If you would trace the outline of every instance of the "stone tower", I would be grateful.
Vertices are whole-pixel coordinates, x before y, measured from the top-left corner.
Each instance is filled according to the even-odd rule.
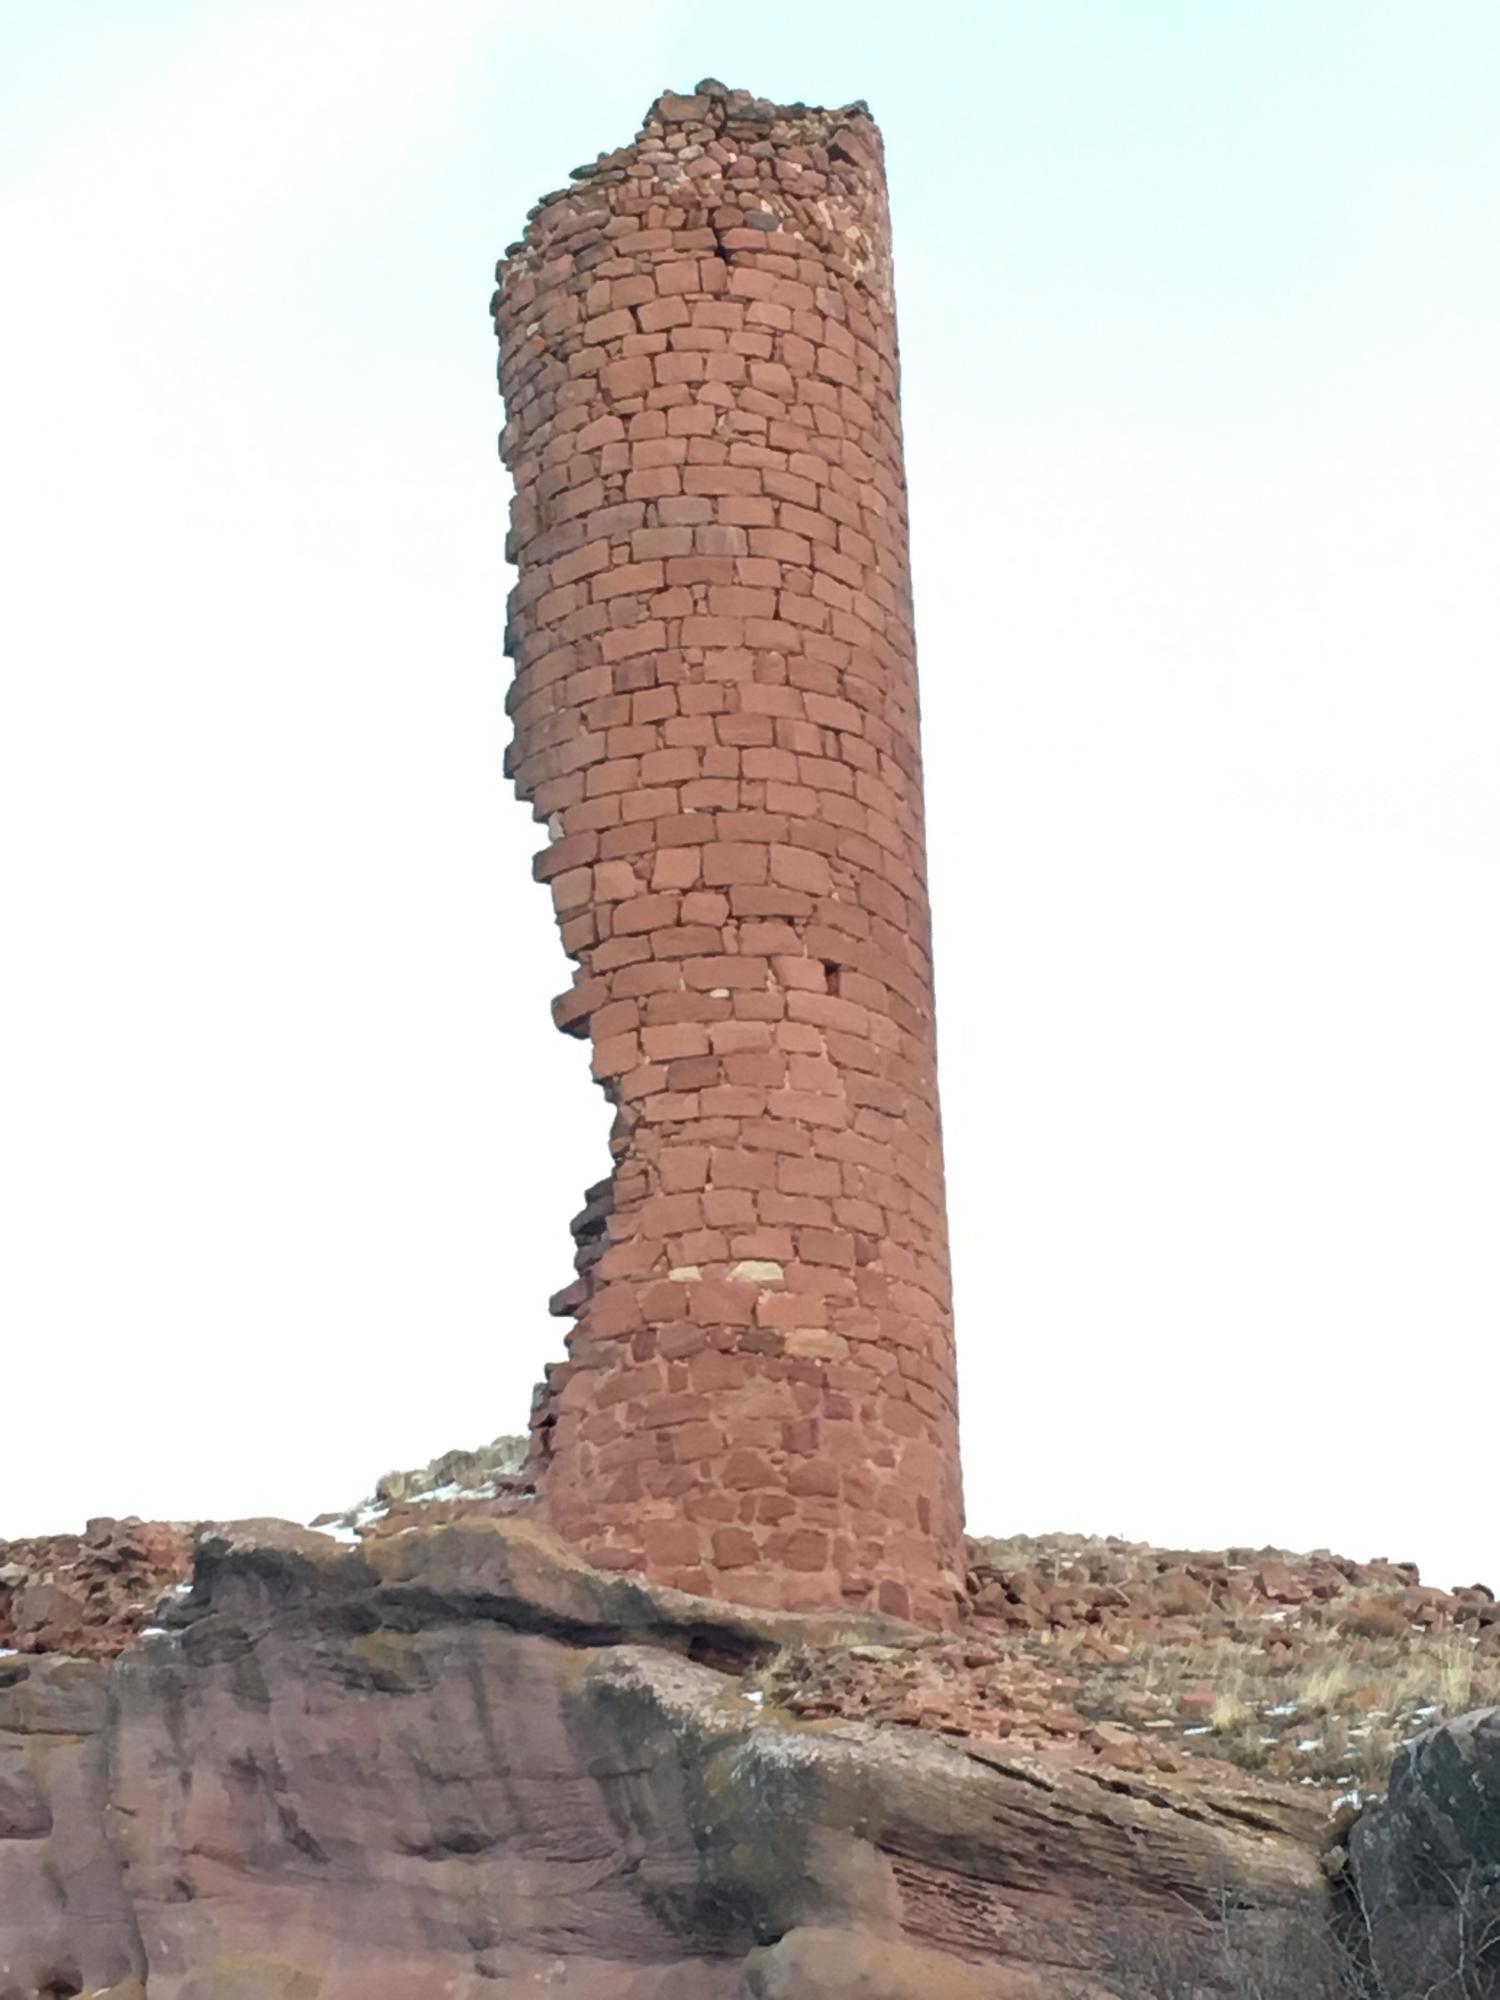
[[[510,774],[551,837],[537,861],[577,975],[553,1010],[563,1031],[593,1039],[593,1071],[615,1109],[612,1171],[575,1222],[577,1280],[552,1303],[577,1321],[534,1409],[533,1462],[544,1516],[597,1564],[754,1605],[873,1608],[939,1625],[955,1615],[962,1569],[956,1406],[895,321],[882,146],[865,108],[779,107],[711,83],[657,100],[634,144],[600,158],[539,205],[497,272],[505,462],[514,477]]]

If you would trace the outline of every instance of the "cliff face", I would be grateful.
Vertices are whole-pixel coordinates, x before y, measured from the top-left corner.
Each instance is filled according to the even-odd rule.
[[[876,1660],[925,1641],[887,1619],[749,1612],[595,1571],[529,1521],[472,1517],[370,1538],[356,1550],[309,1531],[258,1525],[202,1542],[193,1581],[113,1663],[34,1654],[0,1658],[0,2000],[83,1993],[121,2000],[465,2000],[553,1991],[589,2000],[792,2000],[814,1995],[883,2000],[994,2000],[1085,1991],[1122,1923],[1179,1932],[1225,1896],[1269,1912],[1320,1896],[1324,1802],[1227,1773],[1167,1774],[1055,1763],[1022,1750],[835,1717],[813,1721],[777,1706],[774,1691],[787,1654]]]

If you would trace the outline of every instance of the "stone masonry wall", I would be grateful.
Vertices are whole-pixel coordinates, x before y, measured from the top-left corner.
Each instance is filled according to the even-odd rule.
[[[938,1625],[954,1617],[961,1590],[961,1506],[896,341],[882,147],[866,109],[783,108],[710,83],[655,103],[635,144],[600,159],[540,204],[497,272],[505,460],[516,485],[508,552],[519,568],[506,641],[516,665],[510,774],[551,837],[535,868],[549,885],[576,981],[553,1009],[563,1031],[593,1038],[593,1073],[616,1108],[612,1171],[575,1222],[578,1279],[552,1303],[577,1321],[534,1410],[533,1459],[544,1515],[596,1563],[753,1605],[871,1607]]]

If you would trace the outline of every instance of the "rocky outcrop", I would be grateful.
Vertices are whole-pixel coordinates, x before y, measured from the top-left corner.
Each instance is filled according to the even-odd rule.
[[[535,1493],[526,1475],[528,1441],[524,1436],[502,1435],[476,1449],[450,1449],[419,1469],[383,1474],[370,1497],[350,1509],[318,1515],[313,1526],[347,1530],[352,1536],[400,1530],[415,1523],[409,1510],[422,1509],[419,1517],[427,1526],[475,1512],[529,1511]]]
[[[186,1577],[192,1565],[193,1532],[181,1525],[131,1519],[91,1519],[83,1534],[0,1542],[0,1652],[62,1653],[106,1659],[116,1653],[147,1624],[162,1593]]]
[[[972,1536],[967,1544],[970,1612],[1015,1634],[1073,1631],[1093,1639],[1096,1656],[1106,1660],[1148,1633],[1162,1640],[1258,1636],[1269,1646],[1292,1650],[1301,1630],[1326,1627],[1346,1638],[1463,1634],[1483,1653],[1500,1654],[1500,1606],[1489,1588],[1476,1583],[1449,1591],[1423,1585],[1416,1564],[1378,1559],[1361,1563],[1323,1551],[1300,1555],[1277,1549],[1170,1550],[1111,1537],[1052,1535],[1005,1539]]]
[[[886,1646],[790,1647],[764,1685],[767,1694],[801,1720],[861,1719],[1006,1746],[1057,1761],[1172,1774],[1210,1762],[1209,1784],[1230,1783],[1229,1763],[1358,1801],[1382,1791],[1393,1753],[1443,1715],[1500,1700],[1500,1631],[1493,1594],[1478,1584],[1448,1593],[1423,1586],[1413,1565],[1272,1550],[1173,1551],[1109,1538],[1056,1536],[969,1539],[965,1619],[950,1634]],[[0,1544],[0,1651],[111,1658],[158,1618],[165,1591],[185,1589],[195,1544],[221,1536],[217,1527],[101,1520],[81,1535]],[[504,1436],[476,1449],[449,1451],[419,1470],[387,1473],[364,1502],[317,1522],[352,1547],[465,1518],[527,1518],[535,1515],[522,1438]],[[271,1543],[302,1531],[264,1520],[235,1531]]]
[[[1086,1989],[1120,1922],[1188,1927],[1227,1892],[1258,1909],[1288,1909],[1320,1893],[1321,1802],[1245,1778],[1219,1786],[1099,1764],[1075,1769],[1006,1747],[838,1718],[798,1719],[767,1692],[788,1652],[886,1650],[925,1642],[888,1619],[756,1613],[595,1571],[529,1521],[473,1518],[343,1545],[307,1530],[222,1530],[201,1544],[192,1588],[112,1664],[35,1656],[0,1659],[0,2000],[83,1992],[144,2000],[471,2000],[549,1990],[607,2000],[1015,2000]]]

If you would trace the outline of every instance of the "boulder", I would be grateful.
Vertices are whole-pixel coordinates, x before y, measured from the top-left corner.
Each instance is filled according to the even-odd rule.
[[[1349,1873],[1375,1966],[1389,1993],[1429,1993],[1437,2000],[1500,1992],[1500,1708],[1487,1708],[1438,1724],[1403,1747],[1394,1759],[1386,1799],[1366,1809],[1348,1834]]]

